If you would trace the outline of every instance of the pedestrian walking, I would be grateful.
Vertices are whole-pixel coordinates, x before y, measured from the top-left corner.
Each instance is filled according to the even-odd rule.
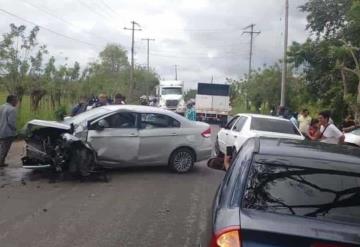
[[[192,103],[188,103],[187,105],[187,109],[185,113],[186,118],[192,121],[196,121],[196,112],[194,108],[194,104]]]
[[[309,116],[309,112],[308,109],[303,109],[299,116],[298,117],[299,129],[301,133],[306,134],[308,132],[311,122],[312,118]]]
[[[14,140],[16,136],[16,118],[17,112],[16,107],[18,103],[18,98],[14,95],[8,95],[7,98],[6,103],[0,107],[0,167],[6,167],[7,165],[5,162],[8,153],[10,149],[11,145]]]

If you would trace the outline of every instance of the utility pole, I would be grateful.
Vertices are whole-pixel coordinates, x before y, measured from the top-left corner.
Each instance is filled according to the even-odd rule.
[[[286,92],[286,88],[287,68],[287,56],[288,36],[288,27],[289,7],[289,1],[287,0],[285,0],[285,23],[284,42],[284,50],[283,67],[282,72],[281,91],[281,99],[280,106],[285,107],[285,103],[286,101],[285,96]]]
[[[141,27],[140,26],[137,22],[133,21],[131,21],[132,27],[130,28],[124,27],[124,30],[131,30],[132,32],[132,38],[131,55],[131,63],[130,78],[128,96],[128,98],[131,99],[134,86],[134,46],[135,42],[134,38],[135,34],[135,31],[139,31],[143,30],[139,28],[137,29],[134,27],[137,26]]]
[[[175,80],[178,80],[177,67],[178,65],[175,64],[174,66],[175,68]]]
[[[145,38],[141,40],[146,41],[147,41],[147,69],[149,73],[150,69],[149,56],[149,47],[150,49],[149,42],[151,41],[155,41],[155,39],[147,38]]]
[[[249,66],[248,79],[250,79],[251,75],[252,67],[252,63],[253,49],[253,45],[254,35],[257,34],[257,35],[261,33],[260,31],[254,31],[255,24],[252,24],[248,26],[243,29],[249,29],[250,27],[250,31],[245,31],[241,34],[250,34],[250,47],[249,62]]]
[[[155,41],[155,39],[147,38],[145,38],[141,40],[146,41],[147,41],[147,70],[149,74],[150,72],[150,65],[149,58],[150,54],[149,56],[150,44],[149,46],[150,41]],[[147,85],[146,88],[146,95],[149,95],[149,91],[150,91],[149,85]],[[149,83],[150,85],[150,80]],[[148,81],[147,79],[146,81]]]

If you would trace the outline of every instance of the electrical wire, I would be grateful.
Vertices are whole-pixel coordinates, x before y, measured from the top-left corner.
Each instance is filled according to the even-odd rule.
[[[0,12],[2,12],[10,16],[14,17],[30,24],[42,28],[42,29],[54,34],[70,40],[85,44],[89,46],[97,48],[99,46],[89,42],[74,38],[64,34],[58,32],[53,30],[46,27],[33,22],[26,19],[10,12],[6,10],[0,8]]]

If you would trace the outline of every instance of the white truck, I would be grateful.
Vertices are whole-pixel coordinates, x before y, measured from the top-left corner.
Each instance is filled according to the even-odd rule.
[[[225,84],[200,83],[198,83],[198,87],[195,102],[196,111],[198,120],[208,122],[214,123],[218,123],[222,125],[226,124],[228,119],[228,115],[231,110],[230,103],[230,86]]]
[[[156,94],[158,98],[158,106],[162,108],[176,112],[182,115],[184,115],[184,114],[186,110],[186,105],[184,101],[184,97],[183,93],[184,89],[184,82],[176,80],[162,80],[156,88]]]

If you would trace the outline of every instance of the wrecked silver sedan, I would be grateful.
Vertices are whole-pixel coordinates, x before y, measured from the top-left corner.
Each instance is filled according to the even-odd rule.
[[[123,105],[116,105],[96,108],[61,122],[33,120],[26,124],[26,155],[23,159],[23,164],[25,168],[35,169],[45,167],[50,167],[57,171],[67,171],[85,176],[98,168],[106,168],[157,165],[166,165],[174,171],[180,173],[189,172],[196,161],[205,160],[210,157],[212,148],[210,137],[211,132],[209,124],[190,121],[175,113],[155,107]]]

